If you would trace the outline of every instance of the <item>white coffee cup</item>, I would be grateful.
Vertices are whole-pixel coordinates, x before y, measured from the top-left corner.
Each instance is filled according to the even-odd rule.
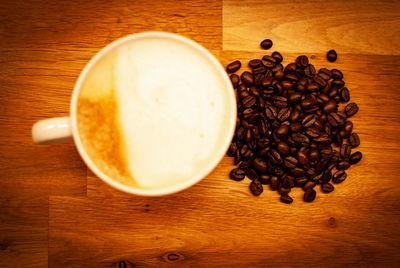
[[[75,85],[72,95],[69,117],[60,117],[47,119],[39,121],[32,126],[32,135],[33,141],[37,144],[53,144],[68,141],[73,139],[80,155],[89,168],[100,178],[107,183],[115,188],[128,193],[146,196],[156,196],[174,193],[185,189],[195,184],[205,177],[216,167],[223,157],[227,150],[233,137],[236,121],[236,100],[231,82],[224,69],[216,58],[206,49],[197,43],[189,39],[176,34],[161,32],[143,32],[124,37],[113,42],[101,50],[90,60],[81,73]],[[115,48],[120,46],[128,42],[135,42],[135,40],[147,37],[165,39],[172,39],[194,49],[209,62],[209,67],[216,71],[223,81],[224,86],[220,89],[227,91],[226,98],[227,108],[229,111],[228,126],[225,130],[223,141],[209,163],[197,173],[178,184],[172,185],[159,189],[145,189],[126,185],[108,176],[97,167],[88,155],[83,146],[78,132],[77,121],[77,107],[79,94],[88,72],[106,55]]]

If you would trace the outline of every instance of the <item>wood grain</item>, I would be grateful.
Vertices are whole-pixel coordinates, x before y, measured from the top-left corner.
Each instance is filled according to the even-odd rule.
[[[232,0],[216,1],[70,1],[18,1],[0,3],[0,267],[115,267],[122,260],[129,267],[206,267],[221,266],[236,267],[319,266],[323,267],[364,266],[400,267],[400,138],[397,132],[400,128],[400,46],[400,6],[398,1],[236,1]],[[249,179],[239,182],[229,181],[228,174],[233,167],[233,159],[225,157],[213,172],[198,184],[180,193],[156,198],[133,196],[113,189],[89,172],[71,143],[49,146],[36,146],[31,143],[30,130],[32,123],[41,118],[67,115],[72,88],[81,70],[92,56],[106,44],[124,35],[145,30],[159,30],[176,32],[194,39],[212,51],[224,65],[236,59],[245,62],[276,50],[284,55],[284,65],[294,60],[300,53],[316,57],[311,62],[317,67],[337,68],[342,70],[353,100],[359,104],[360,111],[352,120],[361,139],[362,162],[349,170],[349,178],[328,195],[317,189],[317,199],[311,204],[302,202],[302,190],[294,189],[292,195],[295,201],[291,206],[280,203],[278,194],[266,188],[260,198],[249,194]],[[260,51],[258,42],[267,37],[274,40],[272,51]],[[334,48],[339,52],[338,62],[328,63],[325,59],[326,50]]]

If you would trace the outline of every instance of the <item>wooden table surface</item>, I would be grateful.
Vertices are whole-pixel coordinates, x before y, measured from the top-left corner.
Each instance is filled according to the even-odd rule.
[[[400,267],[400,76],[400,1],[323,1],[256,0],[250,1],[219,0],[183,1],[77,1],[18,0],[0,1],[0,267],[119,267],[169,267],[184,266],[188,267],[323,266],[375,266]],[[267,190],[259,197],[252,196],[248,189],[249,181],[235,182],[228,179],[228,173],[233,165],[231,158],[225,158],[207,178],[189,189],[169,196],[154,198],[133,196],[114,190],[88,171],[72,143],[47,146],[33,146],[31,139],[31,124],[42,118],[67,115],[72,89],[81,69],[98,50],[119,37],[144,30],[158,30],[174,32],[192,38],[207,48],[225,64],[236,59],[244,61],[266,54],[258,48],[260,40],[269,37],[275,42],[271,51],[279,50],[283,55],[285,65],[301,54],[316,56],[312,63],[317,67],[337,68],[343,71],[353,99],[359,104],[360,111],[353,121],[361,139],[362,163],[349,169],[349,178],[328,195],[318,192],[317,199],[312,204],[301,202],[301,189],[293,191],[294,203],[290,205],[280,203],[278,193]],[[333,48],[340,54],[336,63],[327,63],[324,53]]]

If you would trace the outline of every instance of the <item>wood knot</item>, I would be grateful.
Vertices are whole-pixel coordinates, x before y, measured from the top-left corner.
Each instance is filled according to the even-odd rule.
[[[337,223],[334,217],[330,217],[329,221],[328,222],[329,226],[332,228],[333,228],[337,227]]]
[[[134,266],[133,264],[127,261],[120,261],[116,263],[116,268],[133,268]]]
[[[175,262],[182,261],[184,260],[184,256],[181,254],[177,252],[168,252],[170,253],[166,253],[163,257],[163,259],[167,262],[171,262],[169,263]]]

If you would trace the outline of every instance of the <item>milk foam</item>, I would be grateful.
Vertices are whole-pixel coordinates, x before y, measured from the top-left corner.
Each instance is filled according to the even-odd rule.
[[[138,185],[144,188],[156,188],[168,186],[182,181],[204,169],[221,139],[220,133],[223,126],[226,107],[224,94],[220,87],[225,87],[222,78],[218,76],[218,72],[210,67],[210,62],[192,48],[172,40],[138,40],[118,49],[114,71],[114,88],[118,102],[122,136],[125,140],[128,169]]]

